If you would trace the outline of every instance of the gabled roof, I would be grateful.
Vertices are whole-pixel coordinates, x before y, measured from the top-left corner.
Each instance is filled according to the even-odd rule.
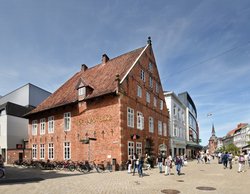
[[[58,89],[44,101],[39,105],[32,111],[25,116],[35,113],[47,110],[68,104],[73,103],[78,101],[77,87],[82,80],[86,85],[90,85],[93,90],[92,93],[85,98],[87,100],[96,97],[111,93],[116,92],[117,86],[116,75],[119,74],[120,79],[124,79],[130,71],[149,44],[147,46],[137,49],[114,58],[109,60],[105,63],[102,63],[91,68],[80,71],[75,74]]]

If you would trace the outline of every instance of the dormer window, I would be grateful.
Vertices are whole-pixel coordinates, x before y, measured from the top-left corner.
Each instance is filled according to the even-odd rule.
[[[80,96],[84,98],[85,96],[86,98],[86,87],[82,87],[78,88],[78,96]]]

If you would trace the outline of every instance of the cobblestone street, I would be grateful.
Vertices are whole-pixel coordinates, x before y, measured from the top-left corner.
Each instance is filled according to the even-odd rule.
[[[9,166],[6,167],[7,174],[5,179],[0,179],[0,194],[69,194],[92,193],[121,194],[125,193],[132,194],[149,194],[172,193],[194,194],[198,193],[225,194],[249,194],[250,174],[250,170],[247,165],[246,168],[247,172],[237,173],[238,164],[234,164],[233,169],[223,169],[222,165],[217,163],[217,160],[213,160],[211,164],[199,164],[195,161],[189,162],[187,166],[182,168],[182,173],[180,176],[176,175],[175,170],[171,172],[175,174],[168,176],[159,173],[157,168],[150,170],[144,172],[145,176],[141,179],[137,174],[133,176],[125,171],[98,173],[95,172],[87,174],[83,174],[78,172],[52,171],[43,171],[36,169],[30,169],[16,168]]]

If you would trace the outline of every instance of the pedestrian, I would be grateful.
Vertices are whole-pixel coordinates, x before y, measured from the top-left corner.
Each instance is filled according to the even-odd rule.
[[[244,169],[245,160],[244,155],[242,152],[239,157],[238,162],[239,168],[238,169],[238,173],[243,172],[244,172],[243,168]]]
[[[179,155],[177,155],[175,159],[176,170],[178,175],[182,174],[181,173],[182,161]]]
[[[147,153],[144,160],[145,165],[147,170],[151,170],[150,159],[150,157]]]
[[[128,170],[128,174],[132,173],[131,172],[132,164],[132,158],[130,154],[127,161]]]
[[[225,152],[223,155],[222,159],[224,167],[225,170],[227,168],[228,160],[228,152]]]
[[[137,172],[138,170],[139,161],[136,152],[135,154],[134,152],[132,160],[133,170],[133,177],[137,168]]]
[[[162,173],[163,157],[162,154],[158,154],[157,160],[156,163],[158,164],[159,172],[160,173]]]
[[[231,152],[230,154],[229,152],[228,157],[229,168],[232,169],[232,162],[233,156]]]
[[[168,156],[165,161],[165,176],[170,175],[172,166],[172,160],[171,156]]]
[[[142,155],[143,154],[140,154],[138,160],[139,160],[138,164],[139,162],[138,167],[138,171],[139,177],[143,177],[143,167],[144,159]]]

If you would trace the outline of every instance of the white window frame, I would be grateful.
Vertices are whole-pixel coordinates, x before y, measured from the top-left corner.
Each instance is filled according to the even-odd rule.
[[[32,144],[32,159],[37,159],[37,144]]]
[[[71,129],[71,113],[69,112],[65,113],[64,114],[64,131],[70,131]]]
[[[137,114],[137,129],[143,130],[144,128],[144,118],[142,113],[138,111]]]
[[[78,88],[78,95],[81,96],[85,97],[86,95],[86,87],[85,86],[83,87]]]
[[[40,144],[40,159],[45,159],[45,144]]]
[[[54,133],[54,116],[50,116],[49,118],[48,116],[48,133]]]
[[[38,125],[37,120],[33,120],[32,123],[32,135],[37,135],[37,131]]]
[[[54,143],[48,143],[48,159],[53,160],[54,158]]]
[[[155,96],[154,99],[154,107],[157,107],[157,100]]]
[[[137,96],[141,98],[142,98],[142,87],[138,85],[137,86]]]
[[[150,93],[148,92],[146,92],[146,102],[149,103],[150,103]]]
[[[149,132],[154,133],[154,121],[153,117],[149,117]]]
[[[149,78],[149,84],[150,88],[153,88],[153,80],[151,76]]]
[[[158,135],[162,135],[162,121],[159,121],[158,119]]]
[[[155,90],[156,88],[156,93],[159,93],[159,84],[156,82],[155,86],[156,86]]]
[[[71,158],[71,146],[70,142],[64,142],[63,146],[64,144],[63,148],[64,147],[63,151],[64,149],[63,157],[64,155],[64,160],[70,160]]]
[[[144,70],[141,69],[140,76],[142,81],[145,82],[146,82],[146,79]]]
[[[127,107],[127,126],[133,128],[134,128],[134,109],[130,108],[131,107]]]
[[[128,150],[128,157],[131,156],[133,156],[134,152],[135,154],[134,149],[134,142],[130,141],[128,141],[128,148],[127,146]]]
[[[153,69],[153,66],[151,62],[149,62],[148,68],[151,73]]]
[[[163,123],[163,136],[167,136],[167,124],[165,123]]]
[[[136,153],[138,156],[142,154],[142,143],[140,142],[136,142]]]
[[[40,135],[44,135],[45,134],[46,126],[46,120],[47,119],[44,118],[40,119]]]
[[[163,110],[163,100],[160,100],[160,110]]]

